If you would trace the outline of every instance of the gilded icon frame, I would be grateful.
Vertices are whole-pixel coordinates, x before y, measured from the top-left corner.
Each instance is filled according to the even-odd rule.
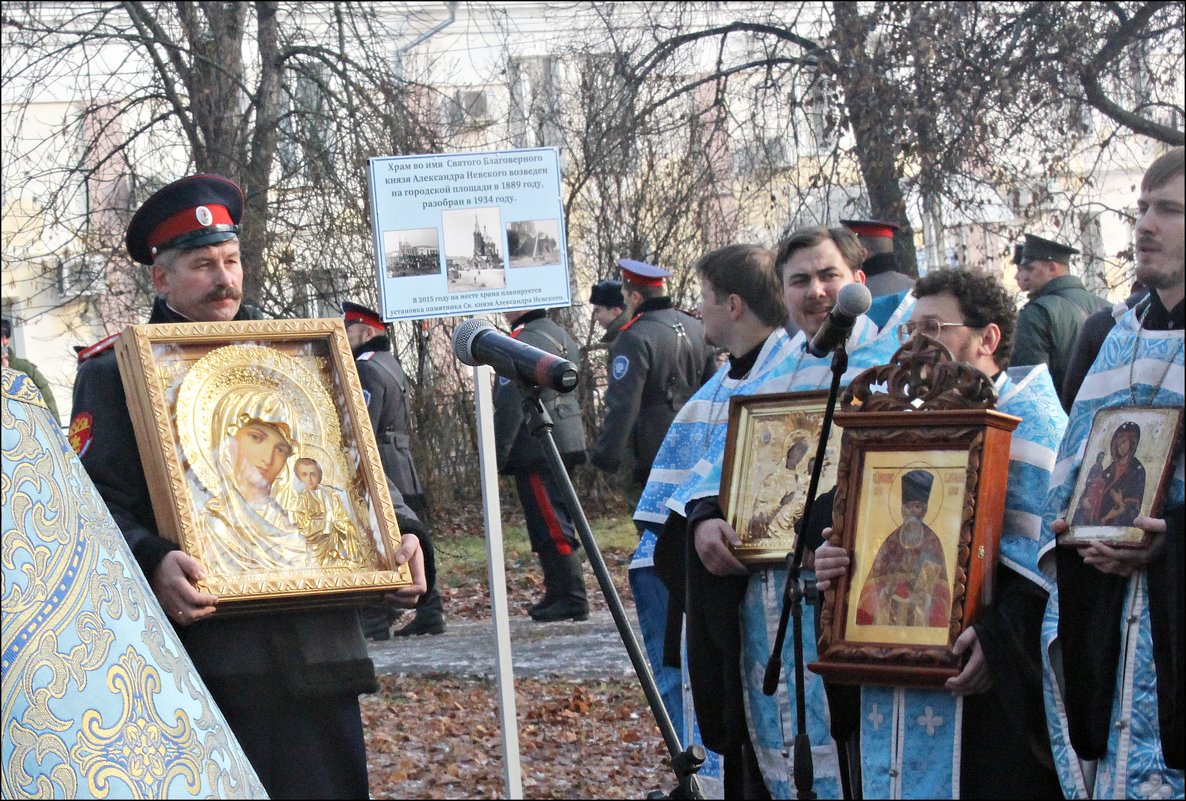
[[[1116,407],[1100,409],[1094,415],[1066,516],[1068,529],[1058,537],[1058,545],[1082,547],[1098,542],[1117,548],[1145,548],[1151,540],[1151,534],[1128,523],[1116,522],[1142,515],[1158,516],[1173,468],[1173,456],[1179,452],[1184,413],[1181,407],[1151,406],[1147,407]],[[1121,432],[1134,429],[1136,433],[1131,462],[1136,468],[1118,471],[1115,449],[1122,440],[1134,441]],[[1110,497],[1118,482],[1130,486],[1133,480],[1138,480],[1141,486],[1139,497],[1125,495],[1124,489],[1114,502]]]
[[[201,588],[219,597],[218,614],[272,607],[352,603],[413,584],[408,566],[392,564],[401,535],[344,325],[337,318],[144,325],[130,326],[117,341],[116,354],[160,534],[205,564]]]
[[[730,399],[728,429],[722,472],[720,503],[726,520],[738,534],[742,544],[733,548],[735,557],[748,567],[782,564],[795,546],[795,528],[800,521],[819,442],[828,394],[827,390],[736,396]],[[819,495],[834,487],[839,454],[840,433],[833,427],[818,488]]]

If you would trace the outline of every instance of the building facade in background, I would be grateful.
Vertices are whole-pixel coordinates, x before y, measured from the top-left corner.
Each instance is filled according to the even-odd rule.
[[[364,204],[365,156],[397,155],[409,140],[426,153],[556,146],[560,151],[574,297],[586,297],[591,283],[611,275],[616,256],[644,259],[673,270],[672,293],[678,305],[693,306],[697,287],[689,268],[699,254],[732,241],[772,244],[793,227],[868,215],[870,204],[851,126],[840,124],[844,93],[806,44],[786,72],[739,68],[720,81],[721,65],[759,64],[788,40],[827,44],[833,32],[829,3],[652,4],[648,3],[411,3],[363,6],[373,38],[337,43],[326,4],[280,4],[285,45],[337,47],[335,59],[295,61],[281,88],[286,111],[274,128],[279,141],[265,189],[270,204],[262,302],[270,311],[295,316],[336,316],[341,300],[374,285],[374,257]],[[152,295],[147,273],[124,254],[121,234],[131,211],[152,191],[195,165],[183,131],[175,122],[153,122],[165,106],[152,96],[146,52],[115,36],[65,50],[52,69],[6,25],[3,99],[3,313],[16,323],[15,351],[41,366],[60,399],[71,396],[76,348],[141,320]],[[965,176],[967,187],[947,191],[967,201],[958,203],[908,187],[906,203],[920,269],[950,265],[991,269],[1012,285],[1011,246],[1024,230],[1073,244],[1085,255],[1072,269],[1092,291],[1117,299],[1128,294],[1133,186],[1161,146],[1090,111],[1082,115],[1067,172],[1050,175],[1036,159],[1031,170],[1002,178],[986,154],[983,173]],[[383,71],[393,90],[390,119],[353,119],[341,75]],[[788,34],[779,42],[741,24],[725,39],[706,37],[675,49],[670,36],[749,22],[772,26]],[[550,245],[545,237],[508,245],[478,231],[474,247],[528,260]],[[420,272],[442,256],[430,242],[401,244],[400,261],[383,269]],[[69,15],[88,12],[42,3],[17,12],[65,32]],[[1019,151],[1059,134],[1038,126],[1017,132]],[[249,22],[242,54],[250,76],[260,55]],[[593,335],[584,312],[572,315],[574,334]]]

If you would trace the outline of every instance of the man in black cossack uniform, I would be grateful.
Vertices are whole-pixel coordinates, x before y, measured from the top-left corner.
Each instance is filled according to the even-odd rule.
[[[865,284],[873,297],[891,295],[906,291],[913,287],[915,279],[901,269],[894,254],[894,237],[900,226],[892,222],[875,220],[840,220],[843,226],[856,233],[867,254],[861,266],[861,270],[866,276]]]
[[[589,610],[573,514],[559,484],[552,475],[544,447],[529,429],[529,420],[523,408],[524,395],[519,386],[506,377],[496,379],[493,397],[497,468],[500,475],[510,475],[514,478],[532,548],[540,560],[544,575],[545,594],[529,608],[529,614],[535,621],[586,620]],[[551,389],[541,389],[540,398],[553,423],[552,436],[568,472],[586,460],[584,426],[576,393],[559,393]],[[580,347],[567,331],[548,317],[545,309],[508,312],[505,316],[512,327],[510,336],[532,346],[567,359],[573,359]]]
[[[377,690],[376,676],[354,607],[338,607],[212,616],[218,599],[196,587],[203,575],[201,562],[158,534],[151,500],[114,351],[115,335],[81,351],[74,393],[70,439],[196,667],[272,798],[365,798],[370,792],[358,694]],[[135,261],[149,266],[157,297],[148,323],[208,322],[261,319],[260,311],[242,304],[242,272],[237,234],[243,207],[243,192],[234,182],[217,175],[195,175],[173,182],[152,195],[133,216],[126,233],[126,248]],[[395,560],[411,564],[415,586],[398,594],[410,605],[427,586],[416,534],[423,527],[392,487],[392,497],[404,540]]]
[[[632,478],[639,492],[645,483],[655,457],[671,422],[687,400],[712,376],[716,368],[714,353],[705,343],[703,324],[698,319],[674,308],[663,282],[671,273],[659,267],[630,259],[618,259],[623,277],[622,291],[633,317],[620,328],[612,346],[609,382],[605,398],[606,412],[591,455],[592,464],[611,473],[620,467],[628,448],[635,458]]]
[[[398,488],[406,503],[423,522],[428,520],[425,490],[415,466],[411,450],[411,401],[407,376],[399,360],[392,351],[385,323],[375,310],[346,300],[342,305],[343,317],[384,471],[391,482]],[[445,629],[442,598],[435,586],[419,600],[412,621],[395,631],[395,636],[444,633]],[[370,639],[387,640],[395,615],[388,605],[380,603],[362,608],[364,631]],[[435,554],[430,538],[421,536],[421,544],[427,573],[435,575]]]

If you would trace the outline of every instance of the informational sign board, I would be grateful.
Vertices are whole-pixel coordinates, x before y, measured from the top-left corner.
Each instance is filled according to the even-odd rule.
[[[518,150],[370,158],[368,166],[380,312],[385,321],[479,314],[570,305],[571,297],[557,149],[553,147]]]

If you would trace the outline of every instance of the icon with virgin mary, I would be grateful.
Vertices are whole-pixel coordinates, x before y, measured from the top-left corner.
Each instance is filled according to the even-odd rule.
[[[197,510],[198,557],[209,571],[222,575],[359,569],[375,566],[379,559],[374,537],[354,507],[366,503],[342,490],[335,496],[337,516],[351,521],[349,526],[309,526],[299,489],[298,465],[316,460],[319,471],[347,475],[339,420],[324,410],[336,410],[330,395],[316,375],[300,361],[272,348],[255,345],[231,345],[210,351],[193,365],[180,384],[176,413],[180,440],[187,464]]]

